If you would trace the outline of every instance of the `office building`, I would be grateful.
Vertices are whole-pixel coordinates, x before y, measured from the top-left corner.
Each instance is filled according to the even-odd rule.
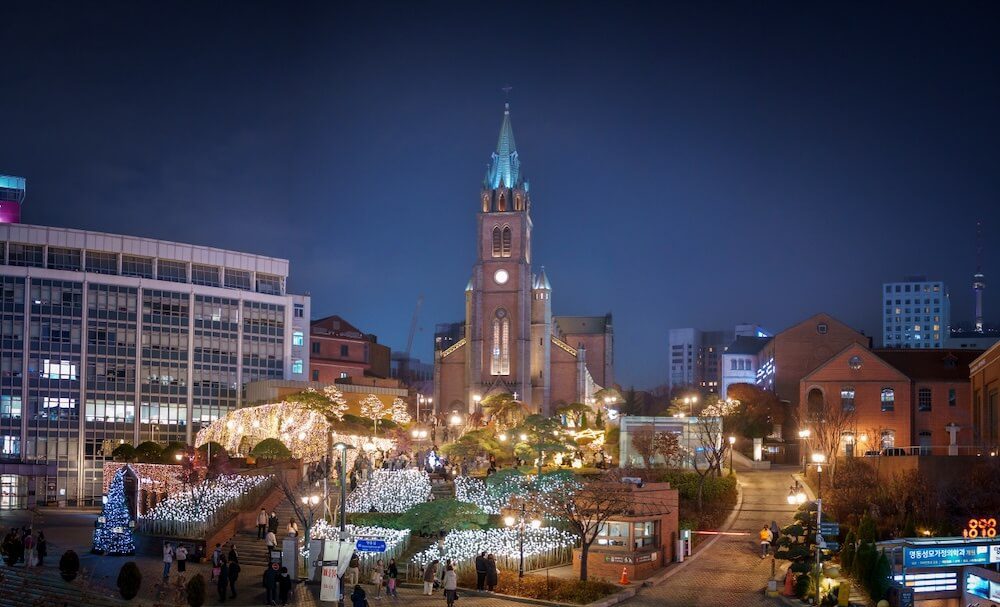
[[[20,219],[21,207],[24,201],[26,192],[26,182],[24,178],[4,175],[0,175],[0,223],[20,223]]]
[[[206,247],[97,232],[17,224],[0,224],[0,483],[9,507],[24,507],[36,503],[100,504],[103,465],[118,444],[179,441],[190,444],[199,428],[241,405],[243,385],[265,379],[307,379],[309,298],[286,293],[287,260]]]
[[[923,276],[906,277],[902,282],[884,283],[882,288],[883,298],[882,322],[883,328],[883,348],[943,348],[949,335],[950,319],[950,302],[947,289],[943,282],[926,280]]]
[[[704,331],[693,328],[671,329],[669,333],[669,357],[670,371],[668,377],[668,383],[671,390],[691,388],[704,392],[723,394],[724,357],[726,350],[737,337],[766,337],[770,334],[759,325],[751,323],[741,323],[736,326],[734,331],[722,330]]]

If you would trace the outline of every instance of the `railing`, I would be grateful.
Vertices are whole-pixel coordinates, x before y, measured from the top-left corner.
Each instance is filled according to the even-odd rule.
[[[1000,456],[1000,446],[950,445],[909,445],[907,446],[898,446],[879,449],[863,450],[855,446],[853,457],[889,457],[912,456],[966,456],[995,457]],[[839,455],[845,457],[844,452]]]
[[[569,546],[551,548],[543,552],[524,555],[524,568],[527,572],[565,565],[572,562],[573,554],[573,547]],[[513,570],[518,570],[520,554],[505,555],[501,554],[494,554],[498,569]],[[407,581],[422,581],[423,569],[420,563],[412,561],[407,563],[405,575]],[[474,569],[474,562],[472,558],[452,562],[457,572]],[[448,557],[446,553],[439,564],[438,577],[442,574],[445,561]],[[401,571],[401,576],[405,574]]]
[[[136,532],[147,535],[189,539],[204,539],[211,536],[214,532],[228,522],[238,513],[255,506],[269,493],[276,487],[278,482],[276,477],[272,476],[249,491],[229,501],[203,521],[186,521],[139,518],[136,522]]]

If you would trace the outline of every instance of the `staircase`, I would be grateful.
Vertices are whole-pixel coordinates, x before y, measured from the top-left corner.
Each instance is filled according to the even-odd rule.
[[[263,539],[258,539],[256,526],[236,533],[232,540],[236,545],[241,565],[251,565],[265,567],[268,563],[268,557],[267,548]],[[280,542],[287,534],[287,527],[289,519],[295,517],[294,511],[287,500],[283,500],[275,509],[279,523],[276,535],[280,546]],[[209,554],[214,546],[208,549]]]
[[[0,571],[0,585],[3,589],[0,599],[0,606],[51,605],[85,605],[97,607],[118,607],[129,604],[109,594],[104,594],[99,590],[86,588],[86,584],[79,578],[73,583],[66,582],[60,578],[57,572],[50,569],[14,567],[3,567]]]
[[[451,499],[455,498],[455,487],[454,483],[442,477],[431,476],[431,495],[434,500],[443,499]]]

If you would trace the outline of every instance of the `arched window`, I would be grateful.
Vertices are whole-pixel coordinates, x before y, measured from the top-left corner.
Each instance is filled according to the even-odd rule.
[[[881,411],[886,412],[894,411],[894,406],[895,396],[893,388],[882,388],[881,393]]]
[[[492,325],[491,364],[491,375],[509,375],[510,362],[509,339],[509,319],[505,310],[501,307],[495,313]]]
[[[492,257],[501,257],[502,244],[501,242],[502,238],[501,233],[502,235],[501,228],[497,226],[493,228],[492,235]]]
[[[502,242],[501,257],[510,257],[512,248],[512,235],[511,230],[509,226],[504,226],[502,233]]]
[[[506,197],[504,193],[501,193],[498,199],[497,210],[501,212],[506,211]]]

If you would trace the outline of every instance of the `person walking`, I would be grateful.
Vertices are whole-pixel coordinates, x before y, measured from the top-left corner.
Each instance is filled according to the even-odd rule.
[[[349,586],[353,586],[358,584],[360,575],[360,561],[358,556],[355,552],[350,559],[348,568],[345,574],[345,583]]]
[[[448,565],[444,574],[443,583],[444,593],[447,603],[447,607],[453,607],[454,603],[457,598],[457,574],[452,565]]]
[[[279,600],[281,601],[281,605],[287,605],[292,585],[292,581],[289,575],[287,567],[281,567],[280,574],[278,578],[278,590]]]
[[[183,579],[186,569],[187,555],[188,551],[184,544],[180,544],[174,551],[174,558],[176,562],[179,576]]]
[[[398,576],[398,568],[395,559],[391,558],[387,567],[387,595],[398,598],[398,592],[396,587]]]
[[[231,565],[234,560],[238,560],[239,556],[236,548],[235,543],[230,543],[230,550],[227,556],[227,558]]]
[[[275,562],[270,564],[263,574],[263,582],[266,592],[266,604],[272,606],[277,605],[278,591],[279,564]]]
[[[268,518],[267,512],[263,507],[258,514],[257,519],[257,539],[263,539],[267,530]]]
[[[37,535],[37,545],[38,563],[39,567],[44,565],[44,559],[47,554],[47,542],[45,538],[44,533],[40,530]]]
[[[163,548],[163,572],[162,576],[164,580],[168,579],[172,562],[174,557],[174,552],[173,545],[168,541]]]
[[[438,559],[427,565],[424,571],[423,578],[423,594],[426,596],[431,596],[433,592],[435,580],[439,563]]]
[[[352,604],[352,607],[368,607],[368,603],[364,589],[359,585],[355,585],[352,593],[350,596]]]
[[[474,561],[477,579],[476,587],[477,591],[484,591],[487,573],[486,557],[487,553],[483,551],[476,556]]]
[[[25,566],[30,568],[35,566],[35,540],[32,534],[29,532],[24,539],[25,561]]]
[[[268,531],[277,534],[279,525],[279,520],[274,510],[273,509],[268,517],[267,526],[268,524]]]
[[[219,567],[220,562],[223,556],[221,547],[221,543],[217,543],[211,557],[212,569],[212,576],[210,580],[212,582],[216,581],[217,579]]]
[[[275,533],[269,529],[265,536],[265,544],[268,549],[268,554],[277,548],[277,541]]]
[[[371,583],[374,585],[374,600],[382,600],[382,594],[381,590],[383,581],[384,569],[383,560],[378,559],[372,571]]]
[[[770,525],[771,537],[771,541],[772,545],[777,543],[777,541],[780,535],[780,530],[778,525],[776,521],[772,520]]]
[[[219,561],[217,583],[218,594],[220,603],[224,603],[226,599],[227,589],[229,581],[229,569],[226,558],[225,556],[221,556]]]
[[[492,593],[498,584],[498,570],[495,557],[492,553],[487,556],[486,564],[487,570],[487,577],[486,582],[488,591]]]
[[[238,558],[233,551],[233,555],[229,560],[228,572],[229,586],[231,594],[230,599],[236,599],[236,583],[242,568],[239,564]]]
[[[764,525],[759,533],[761,549],[761,557],[762,559],[768,556],[772,539],[772,535],[768,526]]]

